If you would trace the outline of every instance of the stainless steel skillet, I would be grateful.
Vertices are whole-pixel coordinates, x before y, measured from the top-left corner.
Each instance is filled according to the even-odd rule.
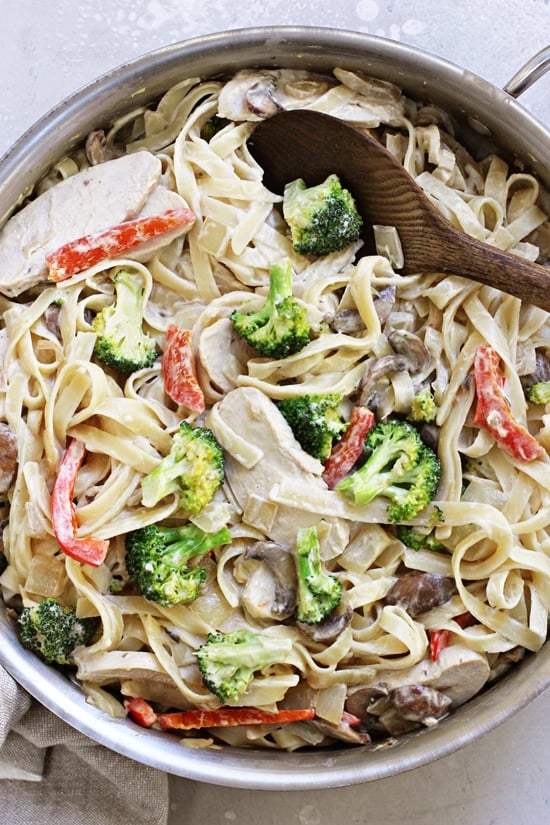
[[[409,96],[433,101],[461,120],[463,139],[482,148],[495,145],[536,173],[545,186],[550,190],[550,132],[514,99],[550,67],[550,47],[539,54],[501,90],[466,70],[439,57],[393,41],[350,32],[322,28],[270,27],[230,31],[177,43],[118,67],[67,99],[31,128],[0,161],[0,222],[4,220],[51,164],[83,139],[90,130],[110,122],[116,115],[155,100],[165,89],[185,76],[221,76],[249,66],[294,66],[324,72],[337,65],[387,79],[401,87]],[[547,644],[538,655],[530,657],[498,684],[460,709],[435,727],[404,737],[394,746],[372,751],[360,748],[294,753],[270,752],[229,748],[199,751],[187,749],[167,735],[141,729],[126,720],[112,719],[86,703],[82,692],[63,675],[45,665],[19,645],[9,617],[0,610],[0,663],[40,702],[77,729],[106,746],[139,761],[174,774],[214,784],[265,790],[319,789],[356,784],[394,775],[424,765],[474,741],[530,702],[550,684],[550,648]]]

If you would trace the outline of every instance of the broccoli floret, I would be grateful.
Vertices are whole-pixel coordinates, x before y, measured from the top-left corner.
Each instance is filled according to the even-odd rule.
[[[151,366],[157,356],[156,341],[143,330],[143,313],[144,293],[141,279],[121,268],[113,278],[115,294],[115,301],[101,310],[93,319],[92,326],[97,335],[94,351],[95,356],[109,367],[122,373],[127,374],[139,369]]]
[[[140,594],[149,600],[167,607],[194,600],[198,595],[201,584],[205,581],[206,571],[204,567],[198,566],[191,569],[188,564],[191,558],[204,555],[214,548],[231,542],[231,534],[227,528],[223,528],[214,533],[207,533],[192,523],[181,526],[169,527],[154,524],[140,528],[127,534],[125,542],[127,571]]]
[[[536,383],[535,383],[526,388],[525,393],[527,400],[534,404],[546,404],[550,403],[550,381],[541,381]]]
[[[296,544],[297,589],[297,606],[296,617],[298,621],[307,624],[316,624],[322,621],[340,604],[342,595],[342,582],[336,577],[325,570],[320,557],[320,548],[316,526],[305,528],[300,528],[297,533]]]
[[[433,422],[437,414],[438,408],[435,402],[433,393],[430,387],[425,387],[414,396],[411,407],[410,416],[410,420],[417,422]]]
[[[235,331],[263,356],[279,359],[295,353],[302,349],[310,341],[310,326],[306,310],[292,294],[292,269],[290,260],[286,258],[278,262],[271,264],[269,290],[265,305],[257,312],[245,313],[235,310],[231,316]]]
[[[299,254],[321,256],[344,249],[359,238],[362,225],[362,219],[357,210],[354,199],[349,191],[343,188],[337,174],[330,174],[324,182],[308,188],[303,179],[298,179],[285,186],[283,197],[283,216],[290,229],[293,247]]]
[[[440,552],[444,550],[445,546],[435,538],[435,534],[433,530],[425,533],[418,530],[412,527],[404,525],[400,525],[397,529],[397,536],[406,546],[415,551],[426,550]]]
[[[255,672],[269,666],[287,661],[293,645],[289,639],[278,639],[242,629],[224,633],[209,633],[207,641],[196,650],[198,665],[205,686],[224,703],[231,701],[236,702],[247,689],[254,676]]]
[[[391,419],[385,422],[379,422],[368,432],[365,442],[366,461],[359,469],[342,480],[335,488],[357,506],[365,505],[378,495],[389,499],[387,514],[390,522],[397,523],[413,519],[429,504],[437,489],[441,474],[441,467],[437,455],[423,442],[414,426],[406,421]]]
[[[142,479],[142,502],[147,507],[153,507],[163,498],[171,493],[179,496],[179,506],[190,516],[195,515],[209,503],[224,480],[224,458],[222,448],[209,428],[192,426],[183,420],[173,436],[171,449],[155,469]]]
[[[101,621],[98,617],[78,618],[74,609],[61,605],[55,598],[48,598],[37,605],[30,607],[25,607],[18,619],[21,642],[25,647],[39,655],[43,660],[49,664],[55,663],[64,665],[70,663],[70,655],[77,646],[89,644]]]
[[[279,409],[291,427],[296,438],[304,450],[321,461],[325,461],[331,453],[333,442],[341,437],[348,425],[340,411],[341,395],[335,394],[311,394],[280,400],[277,405]]]

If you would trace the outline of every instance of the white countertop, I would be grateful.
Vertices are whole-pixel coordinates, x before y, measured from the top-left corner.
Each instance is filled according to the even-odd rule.
[[[344,28],[388,37],[423,48],[463,66],[502,87],[525,61],[550,43],[550,4],[548,0],[461,0],[416,0],[415,4],[388,0],[261,0],[242,0],[237,4],[221,0],[93,0],[17,0],[0,0],[0,155],[32,124],[64,97],[102,73],[131,58],[177,40],[221,30],[258,25],[295,24]],[[550,738],[550,693],[546,694],[479,741],[431,765],[400,776],[349,788],[322,791],[279,793],[219,788],[175,778],[171,780],[172,823],[262,825],[332,825],[344,816],[347,824],[371,822],[381,825],[498,825],[528,825],[550,821],[550,769],[547,744]],[[522,96],[521,103],[550,128],[550,73]]]

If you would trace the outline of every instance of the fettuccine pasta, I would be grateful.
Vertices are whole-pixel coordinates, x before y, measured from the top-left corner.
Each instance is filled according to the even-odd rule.
[[[76,610],[79,618],[99,617],[100,627],[92,642],[73,651],[75,674],[89,700],[110,714],[125,716],[124,699],[138,696],[162,710],[217,709],[221,703],[202,681],[195,652],[211,634],[243,629],[291,643],[286,659],[256,672],[245,694],[230,704],[265,709],[315,707],[316,721],[216,729],[215,738],[231,744],[287,749],[396,735],[445,715],[398,705],[419,685],[447,698],[444,713],[475,695],[522,656],[539,650],[546,640],[550,592],[550,407],[526,401],[525,384],[550,378],[550,328],[546,312],[465,278],[429,272],[403,276],[388,253],[361,257],[361,241],[321,258],[295,253],[281,210],[281,196],[269,191],[246,143],[258,121],[272,112],[247,106],[252,85],[270,80],[271,97],[282,108],[309,108],[335,115],[373,134],[398,158],[450,222],[473,237],[532,260],[550,260],[550,224],[538,180],[493,154],[478,161],[454,136],[451,118],[435,108],[410,101],[392,86],[338,68],[330,78],[295,71],[243,73],[226,82],[188,78],[169,90],[154,108],[134,111],[116,121],[105,136],[95,132],[84,147],[58,163],[36,189],[37,197],[78,173],[123,155],[147,153],[160,161],[159,186],[179,196],[195,216],[190,229],[148,255],[110,257],[57,283],[43,281],[15,294],[0,295],[0,420],[16,442],[17,462],[4,468],[2,595],[15,614],[50,597]],[[420,431],[436,449],[443,473],[434,501],[408,526],[432,534],[437,543],[414,550],[387,516],[383,498],[358,507],[323,482],[323,465],[295,445],[285,457],[277,402],[305,394],[341,393],[347,417],[357,403],[371,407],[378,419],[409,418],[417,393],[428,386],[433,394],[436,414]],[[232,541],[203,559],[207,574],[196,599],[170,608],[154,603],[134,590],[125,566],[125,535],[146,525],[187,521],[174,494],[147,508],[142,502],[141,482],[168,453],[181,420],[210,428],[225,451],[225,481],[210,503],[190,520],[208,533],[228,527]],[[293,554],[299,528],[317,527],[324,566],[342,582],[342,604],[323,633],[302,627],[292,615],[279,619],[269,601],[286,574],[247,552],[256,543],[275,542]],[[291,260],[295,295],[306,309],[313,334],[304,349],[280,359],[260,357],[233,331],[232,311],[262,307],[273,261]],[[144,324],[160,353],[151,365],[122,376],[95,358],[93,317],[113,299],[113,278],[123,269],[140,280],[145,294]],[[534,461],[524,461],[504,450],[495,435],[475,421],[475,355],[485,346],[499,355],[509,412],[542,447]],[[79,535],[109,542],[107,555],[99,567],[81,563],[62,552],[52,521],[52,489],[68,444],[77,439],[87,451],[72,493]],[[190,331],[198,381],[206,402],[202,412],[174,402],[164,389],[161,359],[170,324]],[[394,588],[411,572],[450,583],[446,598],[413,610]],[[363,739],[345,723],[344,711],[358,718]],[[214,117],[221,118],[213,135],[204,131]],[[0,263],[9,281],[9,260]]]

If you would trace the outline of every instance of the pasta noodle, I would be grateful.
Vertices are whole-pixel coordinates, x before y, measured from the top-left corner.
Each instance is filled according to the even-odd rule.
[[[188,78],[167,91],[156,107],[122,116],[107,133],[102,161],[121,153],[149,152],[161,159],[163,187],[178,193],[196,214],[192,229],[144,259],[110,258],[63,281],[14,297],[1,297],[0,419],[16,434],[18,465],[2,505],[5,570],[0,578],[4,600],[15,612],[53,596],[83,617],[99,616],[102,628],[93,642],[74,651],[75,674],[90,702],[115,715],[124,716],[124,697],[138,695],[163,709],[218,708],[220,703],[202,681],[194,653],[210,634],[243,628],[292,643],[287,659],[258,672],[238,704],[271,710],[308,704],[330,729],[300,723],[216,731],[216,737],[230,744],[289,749],[322,745],[347,737],[340,721],[345,708],[356,708],[359,694],[368,692],[368,711],[362,721],[375,737],[404,732],[420,720],[396,720],[388,710],[393,688],[420,683],[436,689],[444,660],[473,674],[470,693],[450,692],[453,707],[471,697],[526,652],[535,653],[545,642],[550,602],[550,408],[526,402],[524,387],[550,346],[548,314],[486,286],[438,273],[401,276],[385,254],[357,257],[361,244],[316,259],[295,253],[281,214],[281,197],[267,190],[246,142],[260,116],[245,114],[240,77],[225,83]],[[423,353],[423,363],[386,371],[371,396],[378,418],[409,417],[415,394],[428,385],[434,393],[441,480],[434,502],[414,520],[413,528],[433,530],[440,546],[411,550],[388,519],[383,498],[359,508],[325,485],[320,463],[295,446],[284,446],[274,428],[256,439],[252,428],[263,425],[223,414],[223,401],[240,391],[260,394],[274,411],[279,400],[306,394],[340,393],[347,413],[358,402],[369,368],[394,355],[393,331],[409,334]],[[454,138],[448,115],[405,98],[395,87],[336,68],[333,78],[289,73],[284,105],[329,112],[371,132],[396,155],[441,211],[460,229],[483,241],[534,260],[549,255],[536,241],[550,234],[537,179],[494,155],[477,162]],[[182,419],[212,428],[226,455],[226,481],[210,504],[190,520],[209,532],[228,526],[233,543],[213,551],[205,562],[207,576],[195,601],[167,609],[136,594],[125,570],[124,536],[148,524],[184,521],[174,494],[147,508],[141,501],[141,481],[169,452],[173,434]],[[162,352],[169,323],[191,330],[197,373],[207,404],[203,414],[178,405],[166,395],[160,359],[125,378],[105,368],[94,356],[93,316],[112,301],[114,275],[123,268],[142,279],[146,301],[144,324]],[[261,561],[251,562],[246,551],[257,541],[278,541],[292,552],[299,526],[318,526],[323,563],[342,583],[341,626],[327,639],[305,632],[292,616],[279,620],[261,604]],[[292,261],[295,294],[307,311],[315,335],[301,351],[280,359],[260,358],[235,335],[230,317],[234,309],[253,311],[264,304],[271,263],[286,257]],[[544,447],[541,457],[527,463],[504,452],[489,432],[474,423],[476,351],[486,345],[500,357],[510,412]],[[51,491],[66,445],[73,438],[83,443],[88,456],[78,475],[73,497],[80,535],[110,540],[108,556],[97,570],[62,554],[51,522]],[[388,598],[392,587],[411,571],[453,582],[451,596],[416,613]],[[37,195],[90,165],[90,156],[81,149],[58,164],[35,191]],[[203,129],[231,92],[237,111],[208,139]],[[440,662],[429,652],[434,633],[449,633]],[[342,311],[354,314],[357,328],[343,332],[332,321]],[[298,468],[285,474],[277,462]]]

